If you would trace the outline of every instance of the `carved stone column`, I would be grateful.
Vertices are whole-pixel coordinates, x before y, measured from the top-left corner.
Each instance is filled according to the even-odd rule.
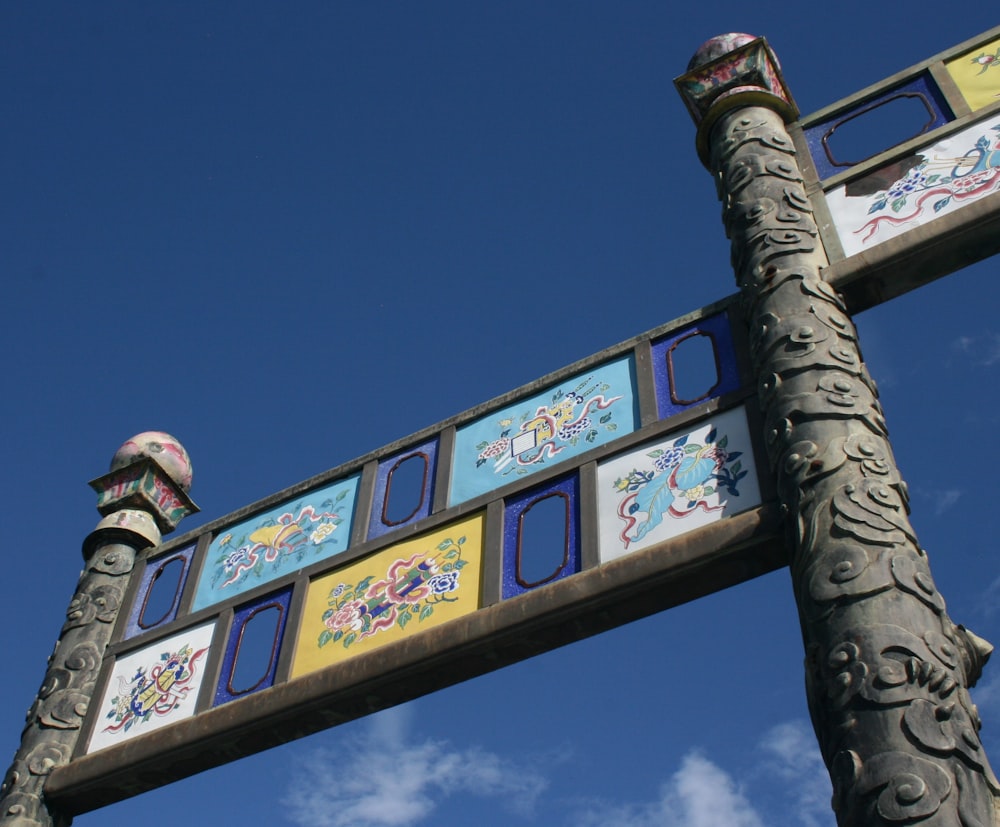
[[[98,510],[104,517],[83,545],[85,564],[40,690],[27,715],[21,743],[0,790],[0,826],[5,827],[66,827],[72,819],[49,810],[42,788],[51,769],[68,762],[73,754],[106,649],[113,630],[138,551],[158,544],[162,533],[171,532],[184,516],[198,510],[187,494],[191,483],[191,465],[185,449],[168,434],[148,431],[126,442],[114,456],[110,473],[90,483],[98,494]]]
[[[798,117],[773,55],[765,41],[746,35],[724,35],[705,44],[676,84],[699,125],[698,152],[715,177],[737,279],[743,294],[769,459],[787,515],[792,577],[806,651],[806,684],[812,720],[833,784],[833,807],[841,827],[917,824],[923,827],[985,827],[998,823],[995,799],[1000,791],[978,736],[981,722],[967,690],[977,680],[992,646],[950,621],[910,522],[907,489],[897,472],[875,386],[861,358],[856,332],[841,300],[821,278],[826,259],[785,122]]]

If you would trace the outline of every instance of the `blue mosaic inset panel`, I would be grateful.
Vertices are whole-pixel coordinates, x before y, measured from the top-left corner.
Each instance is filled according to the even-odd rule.
[[[580,571],[578,478],[575,474],[561,480],[523,492],[507,501],[504,513],[503,568],[502,595],[505,599],[560,579]],[[543,564],[544,572],[527,574],[527,562],[523,557],[526,521],[530,510],[544,503],[553,507],[546,516],[558,515],[549,524],[531,526],[536,533],[532,538],[536,549],[540,543],[546,550],[546,561],[552,565]]]
[[[666,419],[708,399],[740,389],[740,379],[730,325],[726,314],[722,313],[699,321],[652,343],[652,353],[658,412],[660,419]],[[677,372],[684,369],[684,348],[700,339],[707,340],[714,354],[714,373],[708,371],[697,394],[680,392],[677,388]]]
[[[214,701],[216,705],[262,690],[273,685],[288,615],[289,604],[292,591],[289,587],[279,592],[263,597],[236,610],[226,647]],[[268,635],[246,635],[251,622],[266,622]],[[240,662],[250,671],[237,677],[237,672]]]
[[[456,431],[449,505],[461,503],[561,461],[573,458],[588,450],[634,431],[639,421],[633,356],[629,355],[565,380],[560,384],[494,412]]]
[[[276,507],[220,532],[213,540],[207,551],[192,609],[196,611],[240,594],[296,570],[344,551],[348,546],[354,514],[359,477],[355,475],[302,495],[298,499]]]
[[[146,566],[131,610],[123,639],[127,639],[167,623],[175,619],[182,592],[186,583],[195,546],[191,545],[148,562]]]
[[[369,539],[377,538],[394,529],[414,523],[430,515],[433,500],[437,455],[437,438],[380,462],[378,467],[368,534]],[[422,483],[418,492],[401,491],[395,475],[406,463],[417,464],[422,468]],[[413,510],[407,515],[392,515],[389,504],[400,495],[406,498],[406,506],[413,505]]]
[[[820,180],[826,179],[899,144],[944,125],[954,119],[949,106],[929,75],[923,74],[874,98],[865,101],[803,131]],[[866,140],[867,152],[861,153],[864,157],[849,157],[843,149],[838,149],[837,130],[863,130],[867,128],[887,130],[884,141]],[[866,116],[870,123],[865,123]]]

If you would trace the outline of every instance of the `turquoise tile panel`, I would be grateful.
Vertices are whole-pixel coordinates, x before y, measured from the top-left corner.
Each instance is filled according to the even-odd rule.
[[[634,360],[631,354],[581,374],[485,416],[457,430],[453,461],[449,505],[458,504],[551,466],[574,458],[592,448],[609,442],[634,431],[639,423]]]
[[[199,580],[192,612],[231,598],[286,574],[344,551],[348,545],[354,513],[359,477],[356,475],[310,492],[222,531],[211,542]]]

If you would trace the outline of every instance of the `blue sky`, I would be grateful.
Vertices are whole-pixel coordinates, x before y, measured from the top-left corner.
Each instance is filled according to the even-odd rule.
[[[891,6],[847,1],[826,18],[818,9],[722,2],[678,12],[665,3],[336,3],[4,4],[0,12],[2,270],[6,277],[3,501],[9,527],[0,609],[6,655],[0,740],[12,755],[80,569],[79,544],[99,520],[87,481],[104,473],[116,447],[139,430],[166,429],[185,443],[195,466],[193,497],[204,511],[183,524],[188,530],[735,291],[714,185],[694,154],[694,128],[671,84],[702,41],[725,30],[767,35],[803,114],[808,113],[991,27],[980,6],[911,4],[905,16]],[[802,652],[787,572],[778,573],[76,820],[83,827],[181,812],[193,823],[382,827],[397,825],[832,825],[828,786],[808,722],[802,686]],[[858,317],[864,355],[880,387],[898,463],[912,490],[913,521],[954,620],[1000,642],[997,555],[1000,451],[994,438],[1000,349],[995,263],[987,261]],[[974,695],[985,717],[984,743],[999,761],[1000,681],[993,665]]]

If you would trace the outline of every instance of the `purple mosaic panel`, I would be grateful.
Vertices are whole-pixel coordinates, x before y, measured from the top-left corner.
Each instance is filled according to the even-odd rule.
[[[182,549],[147,562],[131,610],[123,639],[125,640],[170,622],[175,619],[177,611],[190,568],[190,564],[195,548],[195,543]],[[173,590],[172,600],[163,608],[157,609],[153,603],[162,605],[162,589]],[[157,600],[153,601],[154,590]]]
[[[580,571],[578,477],[574,475],[531,489],[507,500],[504,513],[502,595],[505,599],[566,577]],[[533,507],[546,500],[552,500],[563,506],[565,518],[558,520],[558,524],[545,527],[543,540],[557,549],[561,547],[563,551],[561,562],[542,577],[530,578],[523,574],[521,555],[525,518]]]
[[[397,528],[412,524],[428,516],[432,508],[437,460],[437,438],[380,462],[378,467],[368,534],[369,539],[377,538]],[[390,514],[390,502],[393,496],[394,475],[406,463],[420,463],[423,467],[422,484],[418,492],[400,491],[397,484],[396,495],[403,495],[408,506],[412,504],[412,510],[406,508],[407,513],[401,517]]]
[[[805,137],[820,180],[826,179],[899,144],[944,125],[955,118],[933,79],[928,74],[923,74],[882,94],[864,101],[804,130]],[[908,129],[888,135],[884,144],[864,157],[839,157],[834,138],[836,130],[846,127],[855,120],[861,126],[865,116],[869,114],[875,117],[888,114],[884,107],[906,102],[914,112],[926,112],[926,117],[922,122],[919,117]]]
[[[256,692],[272,686],[274,681],[285,628],[287,624],[289,605],[292,590],[290,586],[285,589],[241,606],[235,612],[226,647],[213,705],[218,705]],[[274,630],[270,640],[254,640],[251,645],[249,636],[243,634],[254,619],[263,617],[269,622],[274,618]],[[251,673],[254,681],[247,686],[236,680],[237,665],[240,658],[250,658],[265,666]]]
[[[701,320],[652,343],[652,355],[658,413],[660,419],[666,419],[684,411],[708,399],[739,389],[741,385],[733,340],[728,317],[723,313]],[[682,361],[685,343],[692,343],[697,336],[708,340],[714,353],[715,375],[706,375],[703,389],[697,394],[679,392],[676,386],[676,375]]]

